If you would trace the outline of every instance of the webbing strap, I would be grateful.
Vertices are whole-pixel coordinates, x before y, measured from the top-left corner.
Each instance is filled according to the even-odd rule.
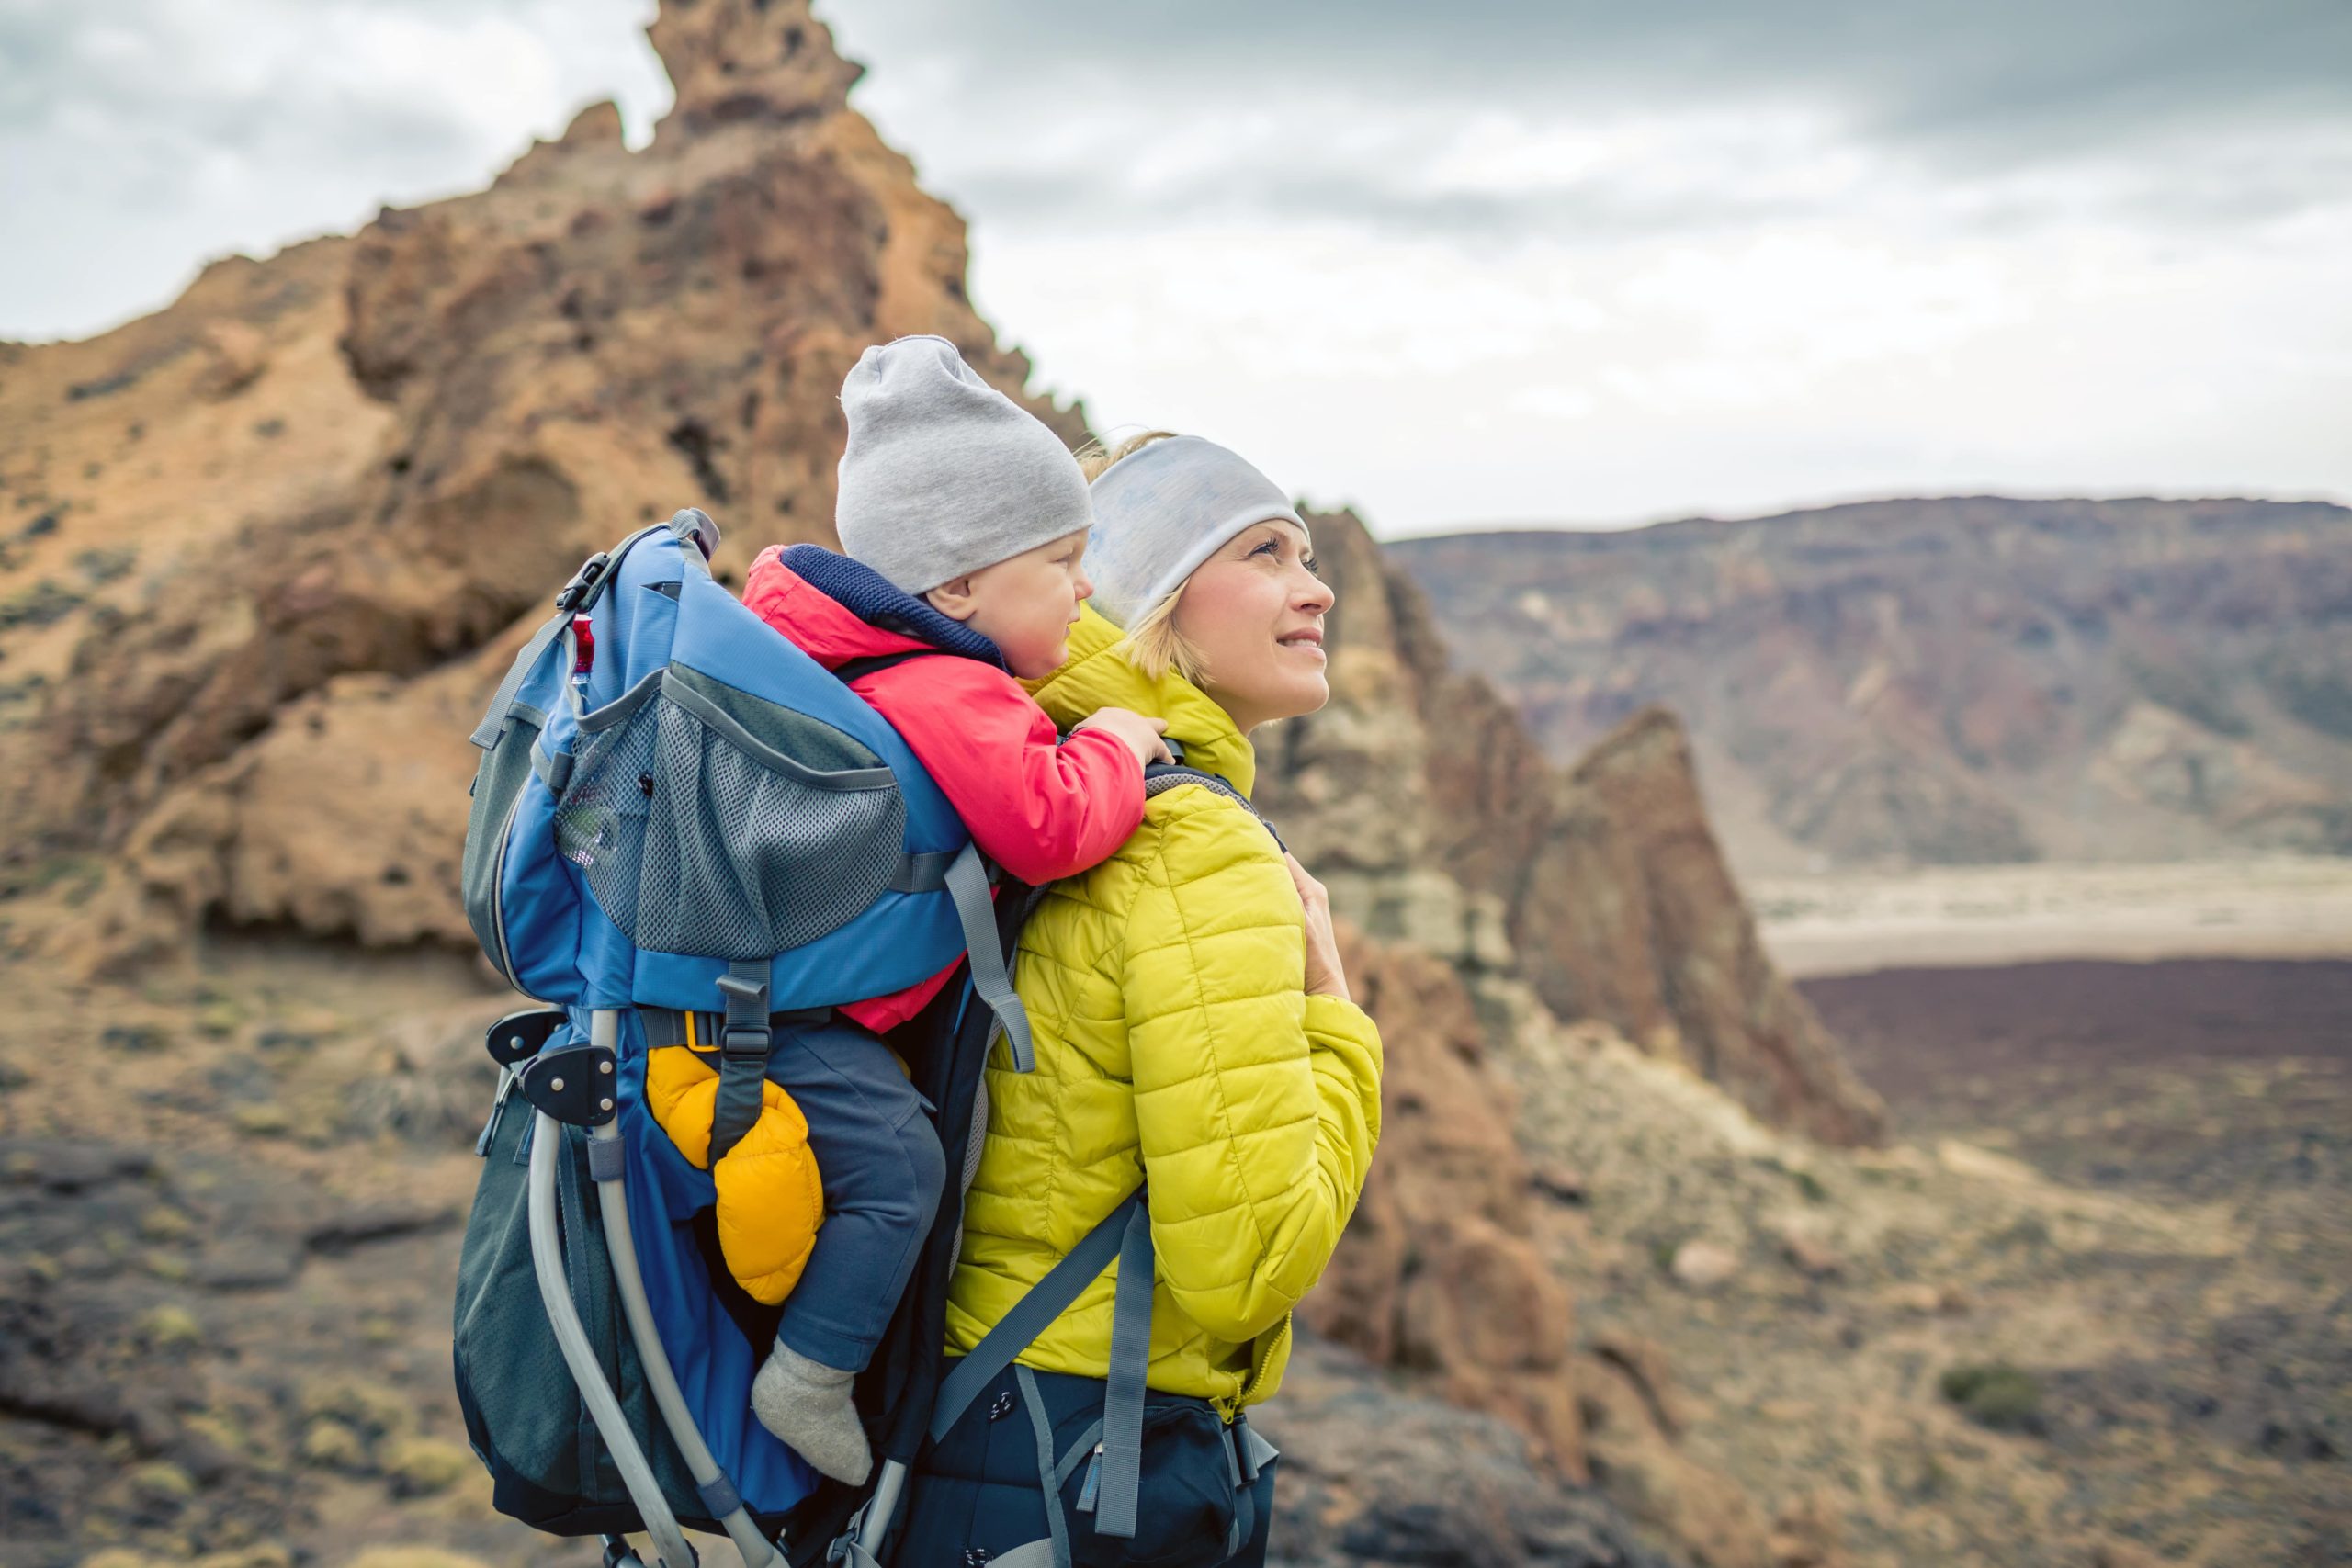
[[[1096,1417],[1082,1432],[1057,1462],[1051,1484],[1057,1493],[1081,1463],[1091,1457],[1101,1439],[1102,1426],[1102,1418]],[[1091,1510],[1091,1499],[1080,1499],[1081,1510]]]
[[[763,1108],[763,1086],[772,1042],[768,1006],[769,964],[758,960],[733,961],[717,984],[726,998],[709,1158],[714,1165],[749,1132]]]
[[[1100,1498],[1095,1519],[1096,1533],[1108,1538],[1129,1539],[1135,1535],[1154,1281],[1154,1259],[1148,1207],[1139,1203],[1130,1215],[1122,1240],[1104,1408]]]
[[[722,1472],[708,1482],[697,1483],[696,1493],[709,1517],[714,1520],[722,1520],[743,1506],[740,1494],[728,1477]]]
[[[550,753],[546,749],[543,737],[530,748],[529,761],[533,773],[537,775],[551,795],[561,796],[567,787],[574,766],[575,759],[571,753]]]
[[[1056,1465],[1052,1428],[1042,1394],[1031,1369],[1016,1363],[1014,1370],[1016,1381],[1033,1428],[1055,1568],[1070,1568],[1068,1526],[1055,1478]]]
[[[506,727],[516,694],[548,646],[571,625],[571,614],[562,612],[541,625],[520,650],[492,698],[484,717],[469,738],[474,746],[486,750],[494,746]]]
[[[1254,1483],[1260,1471],[1268,1463],[1279,1457],[1279,1450],[1243,1418],[1237,1417],[1236,1426],[1241,1434],[1244,1472],[1247,1478]]]
[[[995,1014],[1010,1044],[1015,1070],[1025,1074],[1035,1068],[1034,1048],[1028,1019],[1011,981],[998,935],[986,870],[977,847],[967,843],[944,871],[944,882],[954,902],[967,944],[971,983],[975,991]]]
[[[591,1181],[602,1184],[624,1179],[626,1173],[626,1144],[621,1138],[591,1138],[587,1145],[587,1166]]]
[[[946,886],[947,874],[958,852],[922,852],[905,854],[889,885],[891,891],[909,893],[933,891]]]
[[[987,1568],[1058,1568],[1066,1559],[1057,1559],[1055,1540],[1045,1538],[987,1558]]]
[[[1114,1258],[1120,1257],[1130,1220],[1145,1211],[1144,1193],[1139,1190],[1105,1217],[999,1321],[940,1385],[928,1434],[933,1442],[942,1441],[981,1392],[1066,1310]]]

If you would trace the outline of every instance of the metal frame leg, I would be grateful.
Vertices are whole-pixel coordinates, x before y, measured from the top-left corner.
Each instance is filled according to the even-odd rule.
[[[712,1509],[748,1568],[786,1568],[785,1560],[754,1523],[707,1446],[684,1402],[651,1316],[634,1244],[621,1175],[597,1181],[602,1216],[616,1284],[647,1382],[665,1425],[705,1497],[736,1498],[731,1510]],[[591,1015],[591,1044],[617,1049],[618,1014],[600,1010]],[[616,1142],[620,1136],[616,1122],[607,1122],[589,1132],[593,1140]]]
[[[528,1224],[535,1270],[543,1303],[563,1358],[653,1542],[662,1568],[695,1568],[696,1561],[597,1360],[571,1295],[565,1273],[556,1213],[556,1162],[564,1145],[564,1126],[542,1111],[536,1111],[528,1178]]]
[[[854,1517],[845,1539],[835,1542],[831,1557],[836,1563],[845,1561],[849,1568],[878,1568],[880,1556],[891,1529],[909,1468],[898,1460],[884,1461],[867,1502]]]

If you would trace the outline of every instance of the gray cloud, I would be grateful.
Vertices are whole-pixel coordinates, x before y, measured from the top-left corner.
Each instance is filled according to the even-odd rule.
[[[205,259],[237,250],[263,254],[292,239],[354,226],[381,203],[420,200],[472,187],[589,99],[618,94],[641,125],[666,95],[657,64],[638,35],[651,0],[85,0],[73,6],[0,0],[0,205],[10,243],[0,248],[0,335],[83,334],[164,302]]]
[[[1985,0],[1966,6],[1928,0],[1802,0],[1769,6],[1729,0],[1640,6],[1613,0],[1459,0],[1441,13],[1415,0],[1190,0],[1126,6],[1113,13],[1071,0],[977,6],[956,0],[865,0],[822,8],[841,29],[889,56],[941,54],[1014,78],[1057,62],[1123,82],[1359,82],[1374,113],[1387,92],[1477,101],[1544,88],[1607,106],[1701,104],[1714,96],[1826,99],[1846,107],[1875,132],[1934,144],[2030,146],[2089,134],[2120,137],[2207,117],[2240,122],[2352,116],[2352,10],[2336,0],[2139,0],[2127,6],[2086,0]]]
[[[1768,6],[1726,0],[1670,6],[1464,0],[1442,13],[1400,0],[1204,0],[1101,9],[1062,0],[981,7],[949,0],[865,0],[822,7],[849,49],[878,68],[867,95],[937,164],[950,192],[990,216],[1076,220],[1107,200],[1139,220],[1347,210],[1367,225],[1480,239],[1567,231],[1625,239],[1790,216],[1791,197],[1745,194],[1738,180],[1704,194],[1645,193],[1639,167],[1578,190],[1478,194],[1414,188],[1409,165],[1330,145],[1317,134],[1412,116],[1426,124],[1501,111],[1532,121],[1595,123],[1637,116],[1809,114],[1837,126],[1845,144],[1904,169],[1923,191],[2084,169],[2099,178],[2052,200],[2104,201],[2137,222],[2189,224],[2275,218],[2350,195],[2340,155],[2352,148],[2352,6],[2336,0],[2143,0],[2134,6],[2001,0],[1964,7],[1911,0],[1808,0]],[[1312,96],[1317,113],[1219,178],[1142,189],[1119,169],[1143,141],[1181,141],[1237,115]],[[1027,132],[1087,110],[1117,139],[1077,148]],[[1989,217],[2018,216],[2023,197],[1978,203]],[[1754,175],[1786,173],[1759,147]],[[918,76],[928,102],[899,91]]]

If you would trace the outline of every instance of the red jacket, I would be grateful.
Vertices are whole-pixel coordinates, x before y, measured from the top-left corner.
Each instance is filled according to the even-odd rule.
[[[1053,722],[1009,672],[978,659],[945,654],[906,661],[854,678],[848,685],[892,725],[954,807],[980,852],[1012,876],[1032,886],[1075,874],[1108,859],[1141,823],[1145,806],[1142,768],[1128,747],[1107,733],[1084,729],[1061,741]],[[748,576],[743,600],[756,614],[829,670],[854,660],[932,648],[916,637],[874,626],[784,565],[778,547],[758,557]],[[939,990],[956,965],[898,993],[843,1006],[841,1012],[878,1033],[911,1017]]]

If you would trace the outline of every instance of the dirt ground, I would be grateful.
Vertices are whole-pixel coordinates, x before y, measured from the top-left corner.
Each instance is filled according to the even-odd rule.
[[[1804,988],[1894,1110],[1899,1142],[1885,1151],[1837,1155],[1759,1130],[1675,1072],[1602,1043],[1542,1042],[1519,1063],[1524,1142],[1579,1177],[1576,1200],[1555,1214],[1555,1254],[1576,1286],[1585,1339],[1651,1347],[1676,1375],[1688,1450],[1778,1507],[1810,1493],[1840,1524],[1850,1562],[1866,1568],[2352,1563],[2352,964],[2196,961],[1905,971],[1805,982]]]

